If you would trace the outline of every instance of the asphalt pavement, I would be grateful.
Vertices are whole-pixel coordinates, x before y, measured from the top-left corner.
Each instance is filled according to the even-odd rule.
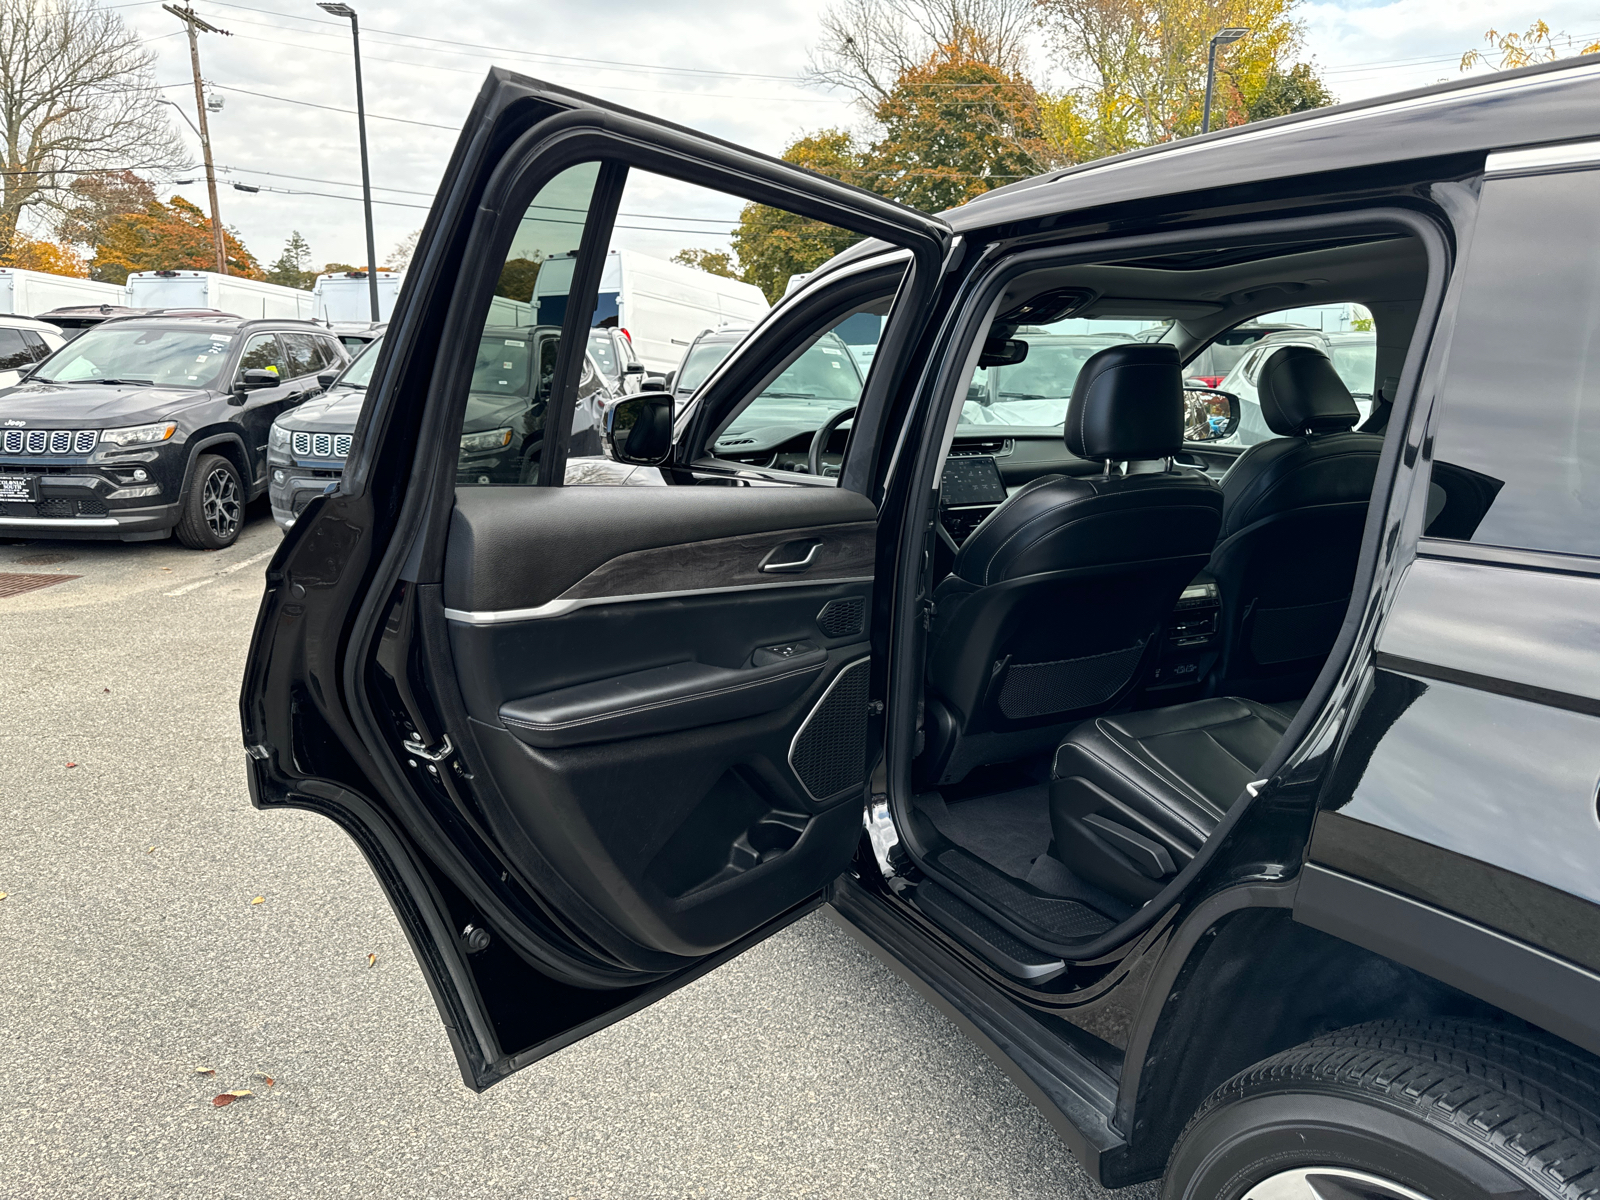
[[[248,803],[237,714],[238,684],[266,565],[279,535],[263,511],[232,548],[208,554],[167,543],[0,543],[0,573],[77,576],[0,599],[0,1068],[0,1197],[1008,1197],[1100,1196],[1043,1118],[1001,1072],[947,1020],[828,919],[815,914],[666,1000],[476,1096],[463,1085],[433,1004],[392,913],[356,849],[334,825],[306,812],[257,813]],[[235,1089],[254,1093],[222,1108],[212,1098]]]

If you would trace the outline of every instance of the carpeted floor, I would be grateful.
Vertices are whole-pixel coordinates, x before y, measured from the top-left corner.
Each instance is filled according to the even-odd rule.
[[[946,803],[936,794],[918,798],[918,806],[947,839],[1016,878],[1025,879],[1035,859],[1049,849],[1052,833],[1048,807],[1048,786],[1039,784],[985,797]]]

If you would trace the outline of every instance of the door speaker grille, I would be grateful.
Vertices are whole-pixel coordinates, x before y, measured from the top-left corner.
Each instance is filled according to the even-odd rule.
[[[862,657],[841,671],[805,720],[790,747],[789,762],[798,779],[813,800],[821,801],[864,782],[866,771],[866,733],[870,658]]]
[[[862,630],[865,613],[865,600],[862,596],[837,598],[828,602],[817,615],[816,622],[820,630],[831,639],[859,634]]]

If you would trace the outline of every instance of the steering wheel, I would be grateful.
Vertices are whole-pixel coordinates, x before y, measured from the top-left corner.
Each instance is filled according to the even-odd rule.
[[[832,435],[844,421],[851,419],[856,414],[856,407],[853,406],[833,413],[816,432],[809,447],[807,463],[808,472],[813,475],[822,475],[822,459]]]

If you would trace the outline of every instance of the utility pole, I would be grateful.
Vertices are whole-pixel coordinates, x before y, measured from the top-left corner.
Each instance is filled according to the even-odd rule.
[[[1248,35],[1249,29],[1230,27],[1220,31],[1210,39],[1201,133],[1203,135],[1209,132],[1211,110],[1213,97],[1216,55],[1219,46],[1231,44]]]
[[[376,324],[380,319],[380,307],[377,280],[377,269],[369,166],[360,57],[358,16],[356,10],[340,0],[319,0],[318,7],[334,16],[350,20],[353,44],[360,155],[368,264],[367,269],[371,321]]]
[[[163,4],[164,9],[185,23],[188,37],[198,118],[198,131],[201,143],[209,195],[212,232],[218,273],[227,275],[225,239],[220,217],[217,185],[209,134],[206,108],[197,43],[197,32],[207,32],[230,36],[230,32],[211,25],[197,15],[191,7],[180,8],[170,4]]]

